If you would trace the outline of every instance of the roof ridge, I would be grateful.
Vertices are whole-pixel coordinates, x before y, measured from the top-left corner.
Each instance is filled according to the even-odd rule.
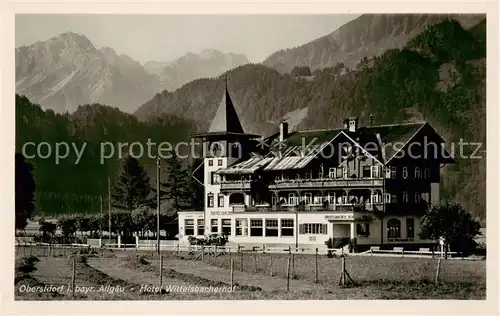
[[[422,125],[428,123],[425,121],[421,121],[417,122],[406,122],[402,123],[384,124],[369,126],[361,126],[358,128],[366,128],[387,127],[397,126],[408,125]],[[344,128],[338,127],[337,128],[323,129],[302,130],[297,130],[293,132],[296,133],[301,133],[314,132],[331,131],[340,130],[344,130]],[[288,134],[292,136],[293,133]]]
[[[407,122],[401,123],[385,124],[369,126],[362,126],[359,128],[366,128],[383,127],[401,126],[406,125],[422,125],[428,123],[425,121],[422,121],[418,122]]]

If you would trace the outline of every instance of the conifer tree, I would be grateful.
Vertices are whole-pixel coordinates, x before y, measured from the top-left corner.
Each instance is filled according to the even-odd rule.
[[[35,201],[34,197],[35,189],[36,188],[32,171],[33,169],[31,165],[25,161],[23,154],[16,154],[15,157],[15,229],[24,229],[27,224],[27,220],[29,219],[35,208]]]
[[[131,212],[136,209],[143,206],[153,206],[153,200],[151,196],[152,190],[149,177],[144,169],[137,159],[130,156],[127,156],[123,161],[116,179],[113,184],[112,197],[112,204],[115,208]]]
[[[166,165],[165,169],[167,174],[166,181],[160,183],[165,192],[164,197],[170,201],[170,207],[171,213],[175,214],[179,211],[188,208],[190,200],[189,198],[188,173],[182,164],[176,153],[173,150],[165,161]]]

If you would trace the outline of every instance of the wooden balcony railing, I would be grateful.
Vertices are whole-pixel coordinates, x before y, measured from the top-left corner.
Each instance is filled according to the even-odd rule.
[[[221,187],[221,190],[247,190],[251,189],[252,181],[250,180],[238,180],[236,181],[225,181],[220,183]]]
[[[373,211],[376,209],[381,211],[384,208],[382,203],[367,204],[363,203],[358,203],[356,204],[337,204],[313,205],[315,204],[307,205],[284,205],[262,206],[254,206],[250,207],[244,206],[233,206],[233,211],[237,211],[241,212],[246,211],[257,212],[255,211],[266,212],[272,211],[295,212],[309,212],[307,211],[316,212],[356,212]]]
[[[279,180],[274,183],[269,185],[269,189],[296,188],[317,188],[324,187],[322,188],[353,187],[372,187],[376,186],[379,187],[383,186],[384,178],[365,178],[359,179],[355,178],[353,179],[304,179],[298,180],[294,179],[290,180]]]

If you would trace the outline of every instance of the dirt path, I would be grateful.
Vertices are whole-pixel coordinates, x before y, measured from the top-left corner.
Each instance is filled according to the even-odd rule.
[[[138,286],[147,285],[159,285],[159,278],[158,274],[153,271],[142,271],[125,267],[122,265],[114,264],[109,260],[114,260],[107,258],[89,258],[87,262],[90,266],[108,275],[113,278],[120,279],[133,283],[140,285]],[[163,276],[163,285],[189,286],[190,284],[181,280],[170,278]]]
[[[181,273],[191,274],[200,277],[215,281],[218,281],[230,284],[230,271],[227,269],[221,268],[197,261],[189,260],[180,260],[170,259],[164,261],[164,269],[172,269]],[[234,271],[234,280],[235,284],[250,286],[260,287],[262,291],[286,291],[286,279],[284,279],[277,277],[266,276],[258,274],[251,274],[246,272]],[[325,290],[325,287],[308,281],[300,280],[290,280],[290,291],[308,291]],[[150,260],[152,264],[158,264],[158,260]]]
[[[71,290],[72,268],[71,259],[67,258],[63,258],[41,257],[39,262],[35,263],[36,270],[30,274],[39,281],[49,286],[54,286],[58,287],[63,286],[62,291],[57,292],[67,297],[71,296]],[[75,284],[79,287],[88,287],[95,285],[91,282],[77,278]],[[84,294],[79,296],[85,296]]]

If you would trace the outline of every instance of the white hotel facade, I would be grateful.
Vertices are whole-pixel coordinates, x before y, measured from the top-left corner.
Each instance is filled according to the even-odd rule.
[[[427,122],[359,127],[358,118],[345,119],[343,127],[337,129],[290,132],[286,123],[280,123],[279,132],[264,139],[258,135],[246,134],[243,129],[226,86],[226,90],[215,116],[207,133],[192,135],[203,141],[205,155],[203,159],[204,211],[198,212],[191,211],[179,212],[179,238],[181,243],[188,243],[188,236],[205,236],[211,234],[227,234],[231,244],[239,244],[246,247],[266,245],[270,247],[279,245],[303,248],[322,248],[330,237],[355,239],[360,247],[395,245],[410,247],[418,247],[432,242],[419,239],[420,219],[429,205],[439,200],[440,169],[444,164],[454,162],[441,153],[444,141]],[[425,158],[398,157],[404,153],[410,143],[422,143],[424,138],[435,142],[439,148]],[[393,149],[389,144],[396,141],[406,144],[399,150]],[[365,146],[369,143],[378,144],[377,148]]]

